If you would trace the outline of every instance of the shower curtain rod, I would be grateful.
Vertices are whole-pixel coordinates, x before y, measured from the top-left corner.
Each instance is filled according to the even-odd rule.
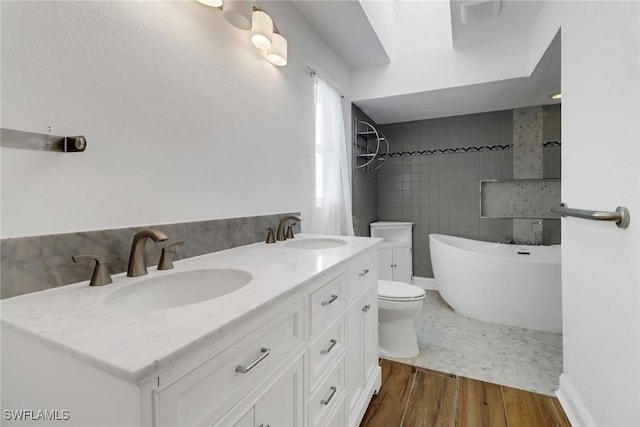
[[[313,78],[313,77],[318,75],[320,77],[314,69],[307,65],[304,69],[305,74],[309,75],[309,77]],[[342,95],[338,89],[332,84],[328,82],[326,83],[328,84],[336,90],[342,99],[345,99],[344,95]]]

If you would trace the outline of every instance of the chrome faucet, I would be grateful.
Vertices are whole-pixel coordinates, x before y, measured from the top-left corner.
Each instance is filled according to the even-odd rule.
[[[145,244],[148,237],[156,242],[164,241],[169,238],[161,231],[153,229],[145,229],[136,233],[133,240],[129,261],[127,273],[127,277],[136,277],[148,274],[147,273],[147,269],[145,263]]]
[[[297,215],[288,215],[281,217],[278,226],[276,236],[276,240],[278,241],[282,241],[286,240],[284,230],[284,228],[288,220],[294,220],[299,222],[303,220],[304,219]]]

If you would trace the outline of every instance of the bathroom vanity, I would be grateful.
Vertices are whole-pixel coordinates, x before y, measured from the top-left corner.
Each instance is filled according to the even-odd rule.
[[[157,271],[153,266],[143,279],[116,275],[111,285],[94,288],[83,282],[2,301],[2,395],[3,425],[13,425],[6,411],[31,410],[32,424],[43,425],[37,415],[68,418],[63,425],[92,426],[329,426],[358,426],[372,396],[382,384],[377,352],[377,246],[381,240],[357,237],[300,235],[293,240],[272,244],[258,243],[175,262],[175,270]],[[191,304],[198,294],[187,295],[184,305],[170,293],[168,298],[146,297],[156,284],[161,293],[172,280],[207,274],[212,269],[235,277],[250,274],[249,282],[226,294]],[[137,294],[141,303],[120,303]],[[24,421],[16,421],[14,425],[29,425]],[[185,286],[184,293],[196,292]],[[158,309],[154,304],[169,305]]]

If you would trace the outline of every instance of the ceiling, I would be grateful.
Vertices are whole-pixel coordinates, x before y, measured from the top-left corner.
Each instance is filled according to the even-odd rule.
[[[292,3],[316,31],[350,68],[365,67],[389,62],[389,57],[359,2],[355,0],[331,1],[294,0]]]
[[[417,53],[415,45],[417,16],[421,16],[425,27],[439,27],[439,32],[429,34],[429,39],[439,38],[439,42],[433,41],[423,49],[444,48],[466,50],[489,46],[496,41],[507,38],[517,38],[528,41],[528,33],[538,15],[543,1],[502,0],[499,15],[482,21],[462,24],[460,5],[466,0],[431,0],[427,1],[395,0],[360,1],[356,0],[327,1],[323,0],[297,0],[292,2],[310,24],[353,71],[389,63],[398,55]],[[383,124],[500,110],[555,103],[559,102],[547,98],[550,94],[560,92],[560,39],[558,34],[551,44],[531,75],[527,77],[371,99],[361,99],[353,102],[378,124]],[[439,10],[425,10],[424,3],[440,3]],[[395,22],[392,27],[381,28],[390,15]],[[444,14],[441,6],[443,1],[448,5],[448,13]],[[443,25],[442,20],[449,20]]]

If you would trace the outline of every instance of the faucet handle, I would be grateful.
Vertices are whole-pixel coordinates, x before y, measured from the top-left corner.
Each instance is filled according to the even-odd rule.
[[[294,238],[293,227],[296,224],[294,223],[293,225],[289,225],[287,229],[287,231],[285,237],[287,239],[292,239]]]
[[[111,284],[112,280],[109,272],[107,267],[106,260],[104,257],[92,255],[76,255],[71,257],[75,263],[91,260],[96,262],[95,266],[89,285],[92,286],[101,286]]]
[[[275,237],[274,236],[274,232],[273,228],[270,227],[266,230],[268,230],[267,235],[265,242],[267,244],[271,244],[276,243]]]
[[[168,270],[174,268],[173,261],[173,253],[171,249],[176,246],[181,246],[184,244],[184,240],[178,240],[165,245],[162,249],[160,260],[157,269],[160,270]]]

